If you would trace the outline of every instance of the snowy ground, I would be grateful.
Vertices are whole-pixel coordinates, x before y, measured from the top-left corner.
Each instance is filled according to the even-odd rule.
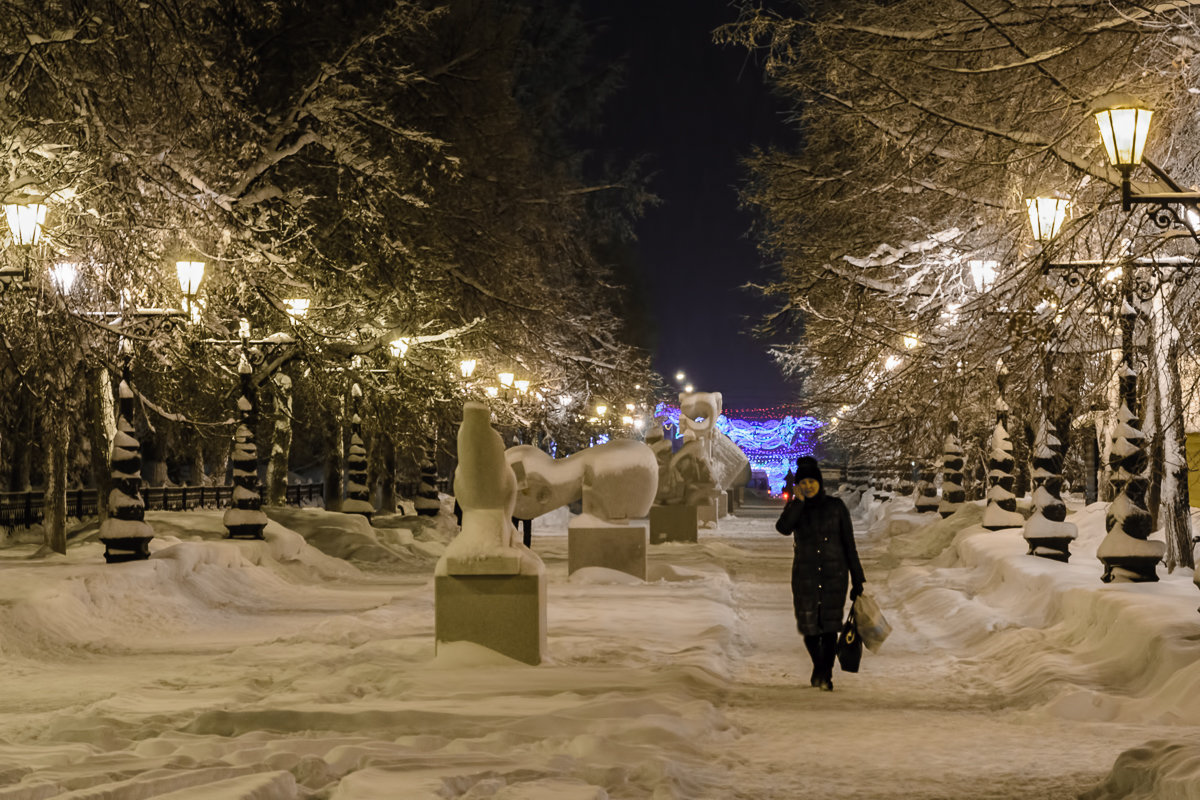
[[[792,621],[788,580],[791,543],[773,532],[774,508],[748,508],[693,544],[652,547],[647,583],[592,568],[567,578],[565,516],[542,518],[535,527],[534,548],[548,564],[549,660],[531,668],[465,643],[433,650],[432,568],[450,529],[414,526],[411,519],[380,520],[381,528],[317,510],[280,510],[262,542],[223,542],[219,511],[148,515],[159,533],[149,562],[107,566],[99,544],[79,537],[67,556],[33,557],[33,544],[0,548],[0,799],[213,800],[295,798],[445,798],[515,800],[873,798],[1200,798],[1200,597],[1187,570],[1152,585],[1103,585],[1094,552],[1103,531],[1102,505],[1076,511],[1081,536],[1067,565],[1027,556],[1018,532],[984,532],[976,505],[944,521],[897,502],[876,510],[858,532],[870,585],[896,629],[878,654],[866,653],[860,674],[835,673],[832,695],[808,687],[809,663]]]

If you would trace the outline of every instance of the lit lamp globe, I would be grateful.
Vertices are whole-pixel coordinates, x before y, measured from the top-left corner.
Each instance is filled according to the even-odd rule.
[[[512,388],[515,376],[513,372],[499,372],[497,377],[502,387],[506,389]]]
[[[1026,199],[1027,210],[1033,235],[1037,241],[1044,243],[1051,241],[1058,235],[1066,219],[1070,206],[1070,199],[1046,195]]]
[[[462,359],[459,364],[460,375],[465,379],[471,378],[476,367],[477,363],[476,359]]]
[[[26,195],[5,203],[5,211],[8,225],[15,245],[25,247],[37,244],[40,239],[46,215],[46,206],[42,197],[35,195]]]
[[[389,347],[389,352],[393,358],[404,358],[410,346],[409,338],[405,337],[400,337],[390,342]]]
[[[1153,112],[1137,98],[1129,94],[1117,93],[1103,96],[1093,103],[1093,113],[1110,163],[1126,175],[1142,161],[1142,155],[1150,127]]]
[[[977,293],[983,293],[989,291],[995,283],[998,272],[998,262],[994,260],[980,259],[970,259],[968,264],[973,284]]]
[[[291,320],[296,321],[301,320],[305,318],[309,309],[311,301],[307,298],[290,298],[283,300],[287,315]]]

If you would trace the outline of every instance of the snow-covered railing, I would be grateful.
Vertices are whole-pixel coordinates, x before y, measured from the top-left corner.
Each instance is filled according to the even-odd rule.
[[[170,487],[142,487],[141,492],[147,510],[179,511],[200,508],[221,508],[230,506],[234,486],[174,486]],[[0,526],[11,529],[31,527],[42,522],[44,495],[42,491],[0,492]],[[67,490],[67,515],[76,519],[83,519],[97,514],[97,489]],[[288,484],[285,501],[289,505],[298,505],[323,499],[324,483]]]

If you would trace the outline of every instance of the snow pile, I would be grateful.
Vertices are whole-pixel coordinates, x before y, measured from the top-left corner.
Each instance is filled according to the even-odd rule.
[[[352,561],[362,567],[400,566],[407,565],[415,569],[424,569],[442,554],[455,529],[453,517],[444,514],[434,517],[379,515],[372,522],[361,516],[331,512],[316,508],[268,507],[264,509],[271,520],[300,534],[309,545],[334,558]]]

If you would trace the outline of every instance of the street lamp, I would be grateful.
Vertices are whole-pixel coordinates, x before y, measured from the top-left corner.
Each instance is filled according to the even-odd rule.
[[[40,240],[46,214],[46,206],[41,195],[24,195],[5,203],[6,218],[15,245],[25,247],[37,244]]]
[[[1037,196],[1025,199],[1031,227],[1035,238],[1039,243],[1048,243],[1058,235],[1065,220],[1070,207],[1070,199],[1054,196]]]
[[[1200,199],[1200,192],[1180,190],[1177,184],[1164,172],[1148,160],[1144,164],[1173,191],[1153,194],[1136,194],[1132,191],[1131,174],[1134,167],[1143,163],[1143,152],[1154,111],[1135,97],[1120,92],[1100,97],[1093,104],[1093,112],[1109,162],[1121,172],[1122,210],[1129,212],[1135,203],[1150,203],[1166,207],[1173,203],[1181,203],[1194,210]],[[1164,228],[1169,224],[1169,220],[1153,215],[1155,222]],[[1177,215],[1171,212],[1177,222],[1182,222]]]
[[[389,352],[393,358],[404,358],[410,346],[410,340],[406,337],[400,337],[390,342],[389,347]]]
[[[462,359],[459,364],[460,375],[465,379],[471,379],[477,365],[476,359]]]

